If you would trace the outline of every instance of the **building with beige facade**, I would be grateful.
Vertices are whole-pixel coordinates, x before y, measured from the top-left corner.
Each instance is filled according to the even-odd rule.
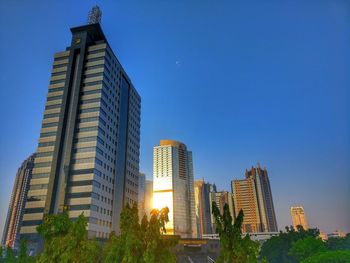
[[[27,239],[29,248],[36,251],[40,239],[35,228],[41,223],[45,214],[61,213],[67,211],[71,220],[83,213],[88,220],[88,234],[90,238],[106,239],[112,231],[119,231],[120,212],[124,205],[138,203],[139,158],[140,138],[140,119],[141,99],[108,42],[99,23],[95,22],[87,25],[71,28],[72,38],[71,44],[64,51],[58,52],[54,55],[52,70],[35,162],[21,229],[21,238]]]
[[[304,230],[307,230],[308,228],[308,224],[304,209],[302,206],[292,206],[290,209],[291,219],[292,217],[292,223],[294,228],[297,229],[297,226],[302,226]]]
[[[262,169],[258,163],[258,167],[253,167],[245,172],[245,179],[239,180],[233,180],[231,183],[234,205],[235,215],[238,215],[239,211],[243,209],[244,215],[243,227],[242,231],[248,233],[265,232],[277,232],[278,230],[274,207],[273,202],[271,189],[266,168]]]
[[[195,207],[194,188],[192,152],[187,150],[186,145],[180,142],[172,140],[161,140],[159,146],[155,146],[153,150],[153,207],[159,209],[166,207],[169,207],[169,222],[166,224],[167,234],[172,234],[179,235],[184,238],[193,237],[197,237]]]

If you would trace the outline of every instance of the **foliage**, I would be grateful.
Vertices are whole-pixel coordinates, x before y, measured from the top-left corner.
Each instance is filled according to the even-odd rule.
[[[299,262],[313,255],[326,251],[326,248],[324,243],[321,239],[317,238],[317,239],[311,236],[299,240],[295,242],[289,252],[289,255],[293,257],[297,262]]]
[[[336,251],[328,251],[313,255],[314,256],[309,257],[301,262],[302,263],[346,263],[350,262],[350,250],[340,250]]]
[[[87,220],[82,214],[74,221],[70,220],[67,212],[60,214],[45,215],[43,223],[37,227],[37,231],[44,238],[44,249],[42,254],[38,255],[37,262],[73,262],[71,263],[80,262],[100,262],[100,245],[94,240],[89,240],[86,229],[87,225]]]
[[[6,256],[4,262],[7,263],[12,263],[16,262],[16,259],[12,250],[11,247],[7,247],[6,250]]]
[[[169,210],[167,207],[160,210],[160,211],[156,209],[152,210],[149,222],[146,215],[143,217],[141,223],[139,223],[138,212],[136,204],[132,207],[126,205],[121,213],[120,231],[121,231],[119,236],[117,236],[113,233],[110,237],[110,239],[105,248],[105,262],[141,263],[172,262],[176,262],[176,258],[170,249],[178,243],[178,238],[171,236],[161,235],[166,233],[165,224],[169,221],[168,216]]]
[[[229,206],[225,203],[224,207],[222,216],[219,209],[214,201],[212,204],[212,209],[215,220],[216,226],[216,231],[219,235],[220,239],[220,255],[216,262],[233,262],[238,263],[253,262],[257,262],[257,256],[259,247],[258,243],[251,240],[248,235],[242,238],[242,231],[241,231],[244,215],[242,209],[239,213],[233,224],[232,223],[232,217],[229,211]]]
[[[319,236],[319,231],[316,229],[303,230],[302,226],[298,226],[297,231],[293,228],[286,227],[286,232],[281,231],[279,235],[270,238],[270,239],[263,243],[260,253],[260,257],[262,258],[266,257],[269,263],[278,263],[282,262],[289,263],[294,263],[298,262],[293,256],[289,254],[289,252],[295,242],[296,242],[307,237],[312,237],[315,239]]]
[[[330,250],[346,250],[344,249],[350,250],[350,233],[349,233],[343,238],[329,238],[326,243],[327,248]]]

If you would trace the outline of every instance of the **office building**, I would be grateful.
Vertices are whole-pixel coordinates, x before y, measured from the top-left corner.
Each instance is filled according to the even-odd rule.
[[[197,237],[201,237],[204,234],[212,234],[213,232],[212,226],[211,205],[211,196],[210,198],[211,193],[212,185],[208,183],[205,183],[204,179],[200,180],[196,180],[194,183],[195,199],[195,207],[197,227]]]
[[[140,172],[139,174],[138,187],[138,206],[139,220],[141,220],[145,213],[145,190],[146,183],[145,174]]]
[[[229,211],[232,218],[232,222],[234,222],[235,214],[233,203],[233,195],[227,191],[216,191],[216,188],[215,184],[213,190],[215,189],[215,191],[211,191],[210,194],[210,201],[211,205],[214,201],[215,202],[220,212],[220,214],[223,214],[225,205],[226,203],[229,207]],[[212,229],[212,233],[216,233],[216,223],[215,218],[212,212],[212,205],[211,208],[211,217]]]
[[[140,107],[141,99],[108,42],[99,24],[100,14],[95,12],[88,25],[71,28],[72,38],[71,45],[64,50],[55,54],[37,151],[30,188],[21,230],[21,235],[31,243],[36,244],[40,241],[35,228],[42,222],[44,214],[68,212],[70,218],[74,219],[82,213],[88,218],[88,236],[103,239],[108,238],[111,231],[119,232],[120,213],[123,205],[137,203],[139,167],[140,127]]]
[[[267,171],[266,168],[262,169],[259,164],[256,168],[252,166],[251,170],[246,170],[245,175],[245,179],[241,180],[233,180],[231,184],[233,196],[233,202],[235,215],[238,215],[239,211],[242,209],[244,213],[243,232],[251,233],[262,232],[277,232],[278,230],[274,208],[272,194]]]
[[[6,219],[2,239],[2,245],[6,247],[10,247],[14,249],[19,249],[19,235],[22,222],[23,215],[25,207],[29,185],[32,175],[32,171],[34,164],[35,154],[33,154],[26,159],[18,170],[15,179]]]
[[[179,235],[184,238],[193,237],[197,237],[195,207],[194,188],[192,152],[188,151],[186,145],[180,142],[171,140],[161,140],[159,146],[154,147],[153,156],[153,204],[155,208],[160,209],[164,207],[169,207],[169,221],[166,225],[167,233],[172,234]]]
[[[291,216],[292,218],[292,222],[295,229],[297,229],[298,224],[299,225],[301,226],[306,230],[308,229],[308,225],[306,217],[304,210],[305,209],[301,206],[292,206],[290,209]]]

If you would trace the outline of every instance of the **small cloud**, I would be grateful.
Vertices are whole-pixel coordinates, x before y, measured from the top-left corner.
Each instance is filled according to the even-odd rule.
[[[177,66],[180,66],[181,62],[178,60],[176,60],[175,63]]]

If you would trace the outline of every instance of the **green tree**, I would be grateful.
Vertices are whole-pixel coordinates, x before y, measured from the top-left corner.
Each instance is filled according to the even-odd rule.
[[[350,250],[350,233],[349,233],[343,238],[330,238],[326,241],[326,245],[329,250],[346,250],[344,249]]]
[[[222,216],[215,202],[212,202],[212,209],[215,220],[216,227],[216,231],[219,235],[220,239],[220,255],[217,261],[218,263],[223,262],[232,263],[230,262],[240,263],[257,262],[257,256],[259,247],[258,243],[251,240],[248,235],[242,238],[242,227],[244,215],[242,209],[239,213],[233,224],[232,223],[232,217],[229,211],[229,206],[225,203]]]
[[[266,257],[269,263],[296,263],[297,261],[293,256],[289,255],[289,251],[292,247],[295,242],[306,237],[310,236],[316,239],[319,235],[319,230],[315,229],[304,230],[301,226],[298,226],[296,230],[293,228],[286,227],[286,232],[280,232],[278,236],[271,237],[270,239],[263,243],[260,252],[261,259]]]
[[[312,237],[313,236],[308,236],[308,237],[296,241],[293,245],[289,252],[289,255],[293,257],[297,262],[299,262],[313,255],[326,251],[326,247],[324,243],[321,239]]]
[[[5,263],[15,263],[16,261],[16,259],[13,252],[12,248],[9,245],[6,249],[6,256],[4,260]]]
[[[168,216],[169,210],[167,207],[160,210],[152,210],[149,222],[146,215],[143,217],[140,224],[139,222],[137,206],[135,203],[131,208],[128,204],[123,209],[121,213],[120,230],[120,235],[116,236],[113,232],[105,248],[105,262],[108,263],[116,262],[131,263],[150,263],[163,262],[167,263],[176,262],[175,255],[171,252],[171,248],[177,244],[178,238],[171,236],[165,236],[166,231],[165,224],[169,221]]]
[[[143,258],[145,263],[153,263],[160,262],[169,263],[176,262],[176,258],[174,254],[171,250],[178,242],[179,238],[172,236],[166,236],[166,231],[165,224],[169,221],[168,214],[170,210],[166,207],[160,210],[154,209],[151,212],[151,217],[149,221],[147,221],[147,217],[144,216],[141,223],[141,229],[144,234],[144,247],[145,249]]]
[[[86,229],[87,225],[87,220],[82,214],[74,221],[70,220],[67,212],[60,214],[45,215],[43,223],[37,227],[37,231],[42,237],[44,241],[44,249],[42,254],[38,255],[37,262],[73,262],[71,263],[80,262],[100,262],[100,245],[94,240],[89,240]]]
[[[301,263],[349,263],[350,261],[350,250],[341,250],[337,251],[327,251],[316,254],[301,261]]]

